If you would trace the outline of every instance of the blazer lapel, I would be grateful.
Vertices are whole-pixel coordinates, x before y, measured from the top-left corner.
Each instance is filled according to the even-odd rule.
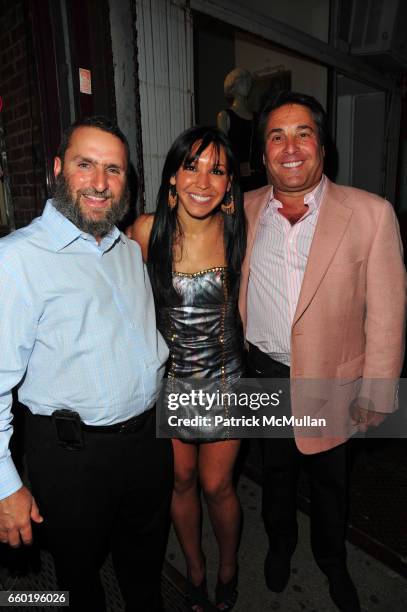
[[[261,214],[270,199],[271,193],[271,186],[266,186],[255,191],[249,192],[245,197],[245,208],[247,223],[247,244],[245,257],[242,266],[241,273],[239,299],[239,309],[244,330],[246,329],[247,309],[247,291],[249,278],[251,253],[253,248],[254,243]]]
[[[321,207],[305,271],[299,298],[293,322],[293,326],[302,315],[313,298],[326,272],[343,237],[352,215],[352,210],[342,204],[343,198],[336,197],[336,188],[332,183],[328,183],[326,192]]]
[[[250,257],[261,215],[267,204],[270,201],[272,189],[270,185],[266,187],[258,190],[258,194],[256,198],[251,199],[246,207],[246,215],[248,223],[247,248],[247,255]]]

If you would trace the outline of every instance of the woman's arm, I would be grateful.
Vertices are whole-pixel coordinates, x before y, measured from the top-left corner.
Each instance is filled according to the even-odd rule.
[[[133,224],[126,229],[126,235],[130,238],[138,242],[141,248],[144,262],[147,262],[148,256],[148,249],[151,232],[154,219],[154,214],[141,214],[136,220]]]

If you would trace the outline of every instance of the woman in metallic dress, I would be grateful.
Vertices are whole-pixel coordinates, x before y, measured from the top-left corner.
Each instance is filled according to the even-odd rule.
[[[223,384],[231,384],[242,375],[242,337],[237,305],[240,269],[245,249],[245,230],[241,191],[239,186],[237,165],[226,136],[218,129],[210,127],[195,127],[184,132],[174,142],[165,161],[155,215],[142,215],[132,227],[131,236],[139,242],[148,266],[156,303],[158,326],[170,349],[167,371],[168,380],[210,379]],[[233,471],[240,444],[237,439],[224,439],[223,432],[209,429],[203,438],[178,431],[173,442],[175,469],[175,482],[171,511],[173,523],[186,559],[189,588],[189,609],[200,612],[207,594],[204,557],[200,538],[201,508],[198,482],[201,487],[207,503],[210,518],[219,549],[219,562],[216,603],[219,610],[231,610],[237,598],[237,551],[240,532],[241,510],[233,482]]]

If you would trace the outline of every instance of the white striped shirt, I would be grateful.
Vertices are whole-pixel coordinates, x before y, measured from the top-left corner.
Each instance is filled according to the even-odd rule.
[[[284,364],[290,366],[291,327],[297,305],[309,252],[318,218],[320,206],[324,193],[326,181],[324,175],[319,184],[304,197],[304,204],[308,205],[308,210],[300,220],[293,225],[277,210],[282,207],[281,202],[275,199],[272,191],[270,200],[261,215],[251,256],[247,303],[247,340],[275,360]]]

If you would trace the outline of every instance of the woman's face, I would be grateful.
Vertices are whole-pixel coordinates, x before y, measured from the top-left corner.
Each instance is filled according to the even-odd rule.
[[[206,218],[223,200],[226,192],[230,188],[231,182],[230,177],[227,172],[227,163],[225,151],[221,146],[218,156],[215,146],[211,144],[203,150],[198,159],[185,162],[170,180],[171,184],[175,185],[178,196],[178,214],[183,216],[185,214],[194,218]],[[199,147],[200,142],[196,142],[191,149],[191,158]]]

